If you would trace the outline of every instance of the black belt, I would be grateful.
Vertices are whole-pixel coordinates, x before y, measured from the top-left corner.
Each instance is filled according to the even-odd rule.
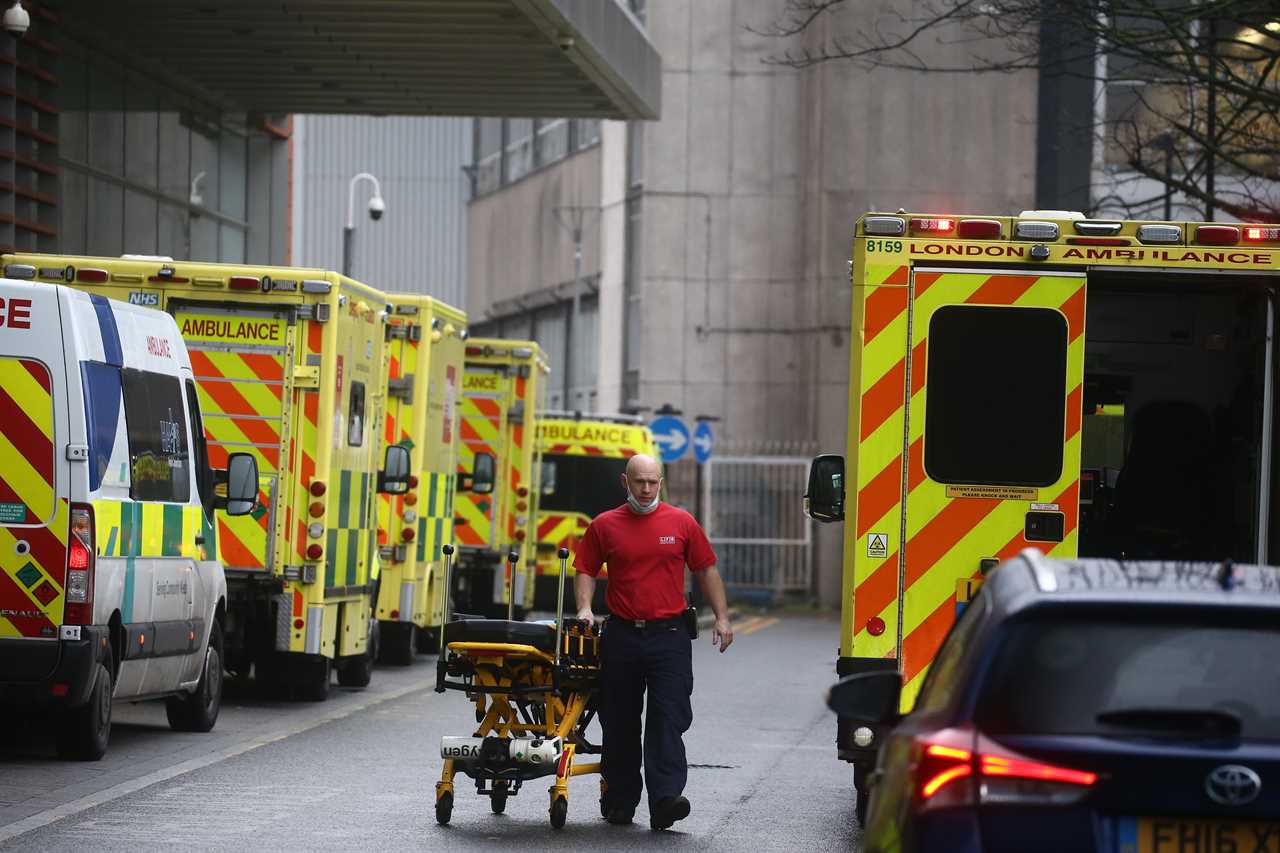
[[[607,624],[611,626],[624,626],[636,630],[644,630],[648,628],[682,627],[684,623],[684,617],[680,615],[660,619],[648,620],[639,620],[627,619],[614,615],[610,615]]]

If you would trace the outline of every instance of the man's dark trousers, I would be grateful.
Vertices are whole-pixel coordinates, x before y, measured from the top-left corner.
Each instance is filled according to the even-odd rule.
[[[651,806],[661,800],[682,795],[687,779],[686,756],[682,736],[692,724],[691,694],[693,685],[690,638],[680,619],[642,627],[611,617],[604,630],[601,653],[602,659],[600,714],[603,732],[602,774],[607,786],[606,808],[632,810],[639,804],[642,787],[640,771],[643,758],[644,782]],[[647,688],[648,709],[643,730],[643,750],[641,740],[641,716]]]

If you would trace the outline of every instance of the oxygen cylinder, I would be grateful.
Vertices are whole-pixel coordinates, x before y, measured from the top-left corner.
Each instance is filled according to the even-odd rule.
[[[547,765],[558,760],[563,750],[561,738],[545,738],[529,737],[509,739],[456,736],[444,736],[441,741],[441,757],[468,762],[497,758],[506,758],[519,764]]]

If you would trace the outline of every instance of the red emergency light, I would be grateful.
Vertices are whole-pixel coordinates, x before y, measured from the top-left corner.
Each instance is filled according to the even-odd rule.
[[[933,234],[951,234],[955,228],[955,220],[950,218],[910,218],[910,227],[913,232]]]
[[[107,281],[109,277],[108,271],[104,269],[86,268],[76,269],[76,279],[81,282],[88,283],[102,283]]]
[[[994,219],[961,219],[957,226],[957,235],[962,238],[969,239],[997,239],[1001,237],[1002,231],[1001,221]]]
[[[1247,226],[1244,230],[1244,239],[1249,242],[1267,242],[1280,240],[1280,226]]]
[[[1195,242],[1204,245],[1236,245],[1240,239],[1240,230],[1237,226],[1223,225],[1198,225],[1195,232]]]

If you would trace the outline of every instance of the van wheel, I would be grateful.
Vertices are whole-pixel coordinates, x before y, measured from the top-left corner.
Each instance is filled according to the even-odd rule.
[[[220,625],[215,622],[212,626],[204,667],[198,686],[194,693],[170,697],[166,701],[166,714],[171,728],[176,731],[205,733],[213,729],[219,715],[223,691],[223,661],[222,654],[223,644]]]
[[[109,739],[111,725],[113,684],[110,672],[102,663],[96,663],[94,679],[87,703],[68,712],[57,730],[57,752],[61,758],[70,760],[97,761],[105,754]]]
[[[299,662],[298,669],[298,694],[304,701],[319,702],[325,701],[329,698],[332,670],[332,661],[325,656],[305,662]]]

